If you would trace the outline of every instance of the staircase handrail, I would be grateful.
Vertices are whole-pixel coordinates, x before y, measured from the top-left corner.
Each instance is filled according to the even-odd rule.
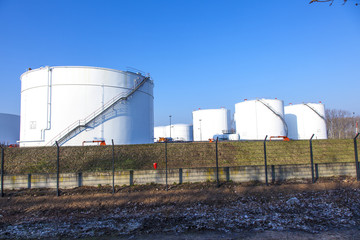
[[[60,140],[62,139],[68,134],[77,128],[82,126],[86,126],[86,125],[104,112],[110,108],[118,102],[122,100],[126,100],[138,90],[146,81],[150,79],[150,77],[144,77],[142,81],[135,86],[134,88],[129,91],[125,93],[121,93],[118,95],[109,100],[107,103],[96,110],[83,119],[82,120],[78,120],[71,124],[62,131],[51,140],[48,142],[47,146],[54,145],[56,140],[54,139],[58,139]]]
[[[306,103],[304,103],[304,105],[311,109],[313,111],[321,118],[325,121],[326,121],[325,117],[323,116],[317,111],[312,107]]]
[[[285,127],[286,137],[288,134],[288,127],[284,118],[270,106],[266,103],[260,99],[258,99],[256,100],[260,102],[265,106],[277,116],[280,118],[283,123]]]

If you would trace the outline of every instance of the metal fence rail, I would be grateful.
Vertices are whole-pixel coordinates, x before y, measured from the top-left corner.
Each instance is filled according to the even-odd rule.
[[[61,195],[60,188],[90,185],[112,185],[112,193],[115,193],[115,186],[138,184],[157,183],[165,184],[167,190],[168,184],[199,181],[216,181],[218,187],[224,181],[232,180],[241,182],[247,180],[264,182],[267,186],[271,182],[283,180],[289,178],[310,178],[314,184],[318,178],[334,175],[345,175],[356,176],[358,181],[360,180],[360,168],[358,156],[357,134],[352,141],[313,140],[292,142],[269,141],[266,137],[263,141],[251,142],[218,142],[180,143],[172,143],[168,142],[150,145],[141,145],[116,148],[113,143],[108,147],[100,146],[96,148],[83,147],[79,148],[79,155],[87,160],[87,169],[78,168],[75,161],[71,161],[65,169],[64,158],[74,153],[68,148],[59,146],[46,148],[55,150],[46,152],[46,161],[41,162],[46,173],[42,173],[38,171],[30,171],[25,174],[11,174],[6,172],[11,163],[7,163],[7,154],[15,154],[1,145],[1,196],[4,196],[4,183],[10,186],[11,181],[14,188],[56,187],[57,196]],[[131,154],[136,154],[136,159],[140,159],[135,168],[133,162],[134,156],[129,154],[125,149],[136,148]],[[100,159],[95,154],[101,150],[106,158]],[[288,164],[288,160],[298,159],[292,164]],[[34,162],[23,162],[30,166]],[[154,164],[158,165],[156,169],[152,168]],[[75,170],[75,172],[69,171],[69,167]],[[145,168],[140,164],[147,164]]]

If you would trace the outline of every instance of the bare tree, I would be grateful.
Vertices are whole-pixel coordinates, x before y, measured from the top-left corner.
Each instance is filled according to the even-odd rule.
[[[308,3],[310,4],[316,2],[329,2],[330,3],[330,7],[334,2],[336,0],[312,0]],[[343,4],[347,3],[348,0],[340,0],[344,3]],[[357,6],[360,4],[357,2],[354,4]]]
[[[352,113],[348,111],[335,109],[326,109],[325,113],[326,117],[326,121],[327,127],[328,138],[336,139],[353,138],[355,134],[356,128],[356,122],[360,122],[360,117],[356,116]]]

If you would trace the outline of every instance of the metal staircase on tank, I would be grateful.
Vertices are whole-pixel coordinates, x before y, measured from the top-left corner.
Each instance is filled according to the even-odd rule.
[[[304,105],[311,109],[313,111],[322,119],[326,122],[326,120],[324,116],[323,116],[317,111],[312,107],[309,105],[305,103],[304,104]]]
[[[286,137],[288,134],[288,127],[285,120],[281,115],[280,113],[279,113],[274,109],[267,103],[261,100],[262,99],[257,99],[257,101],[258,101],[264,105],[266,107],[278,117],[280,118],[284,125],[285,129]]]
[[[101,107],[85,118],[77,121],[70,125],[56,136],[50,141],[45,146],[52,146],[56,145],[56,140],[60,146],[74,137],[83,131],[89,128],[94,128],[104,122],[118,115],[118,111],[113,107],[117,104],[128,100],[129,97],[133,95],[136,91],[150,79],[150,77],[145,77],[137,84],[136,84],[134,88],[125,93],[121,93],[113,98]]]

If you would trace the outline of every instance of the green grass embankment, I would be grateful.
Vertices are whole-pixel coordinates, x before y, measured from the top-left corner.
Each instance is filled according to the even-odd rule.
[[[39,147],[35,148],[10,148],[5,150],[5,171],[7,174],[52,173],[56,172],[56,147]],[[60,172],[110,171],[112,164],[112,146],[88,146],[84,147],[61,147],[60,152]],[[116,170],[127,169],[152,169],[152,163],[157,162],[160,169],[165,168],[165,143],[160,144],[126,145],[115,146],[115,166]],[[168,168],[185,168],[206,167],[215,166],[215,143],[199,142],[191,143],[167,143],[168,157]],[[218,145],[219,166],[262,165],[264,162],[264,147],[262,141],[243,141],[239,142],[220,142]],[[267,152],[268,165],[292,164],[308,164],[310,161],[309,141],[291,141],[289,142],[279,141],[266,142]],[[313,145],[314,163],[320,163],[343,162],[350,162],[354,161],[354,145],[351,139],[343,140],[314,140]],[[360,146],[358,150],[360,153]]]

